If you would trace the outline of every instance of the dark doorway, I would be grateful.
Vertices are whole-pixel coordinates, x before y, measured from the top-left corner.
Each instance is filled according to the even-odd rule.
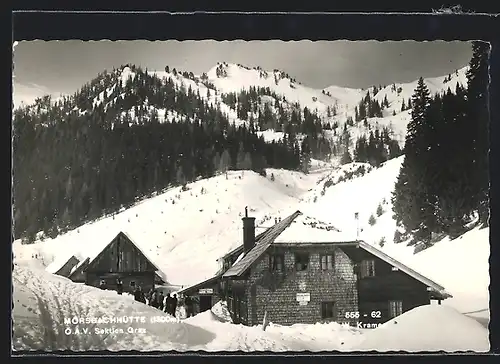
[[[210,295],[201,295],[199,301],[199,306],[200,312],[203,312],[211,309],[212,307],[212,296]]]

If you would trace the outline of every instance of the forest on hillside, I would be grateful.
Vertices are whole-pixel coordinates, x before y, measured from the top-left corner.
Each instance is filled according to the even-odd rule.
[[[458,85],[454,93],[450,89],[443,95],[431,95],[423,79],[420,79],[411,100],[412,109],[404,149],[405,158],[393,193],[393,213],[400,229],[395,232],[394,241],[399,242],[410,238],[410,244],[421,242],[423,248],[430,246],[434,240],[444,234],[455,237],[463,233],[469,223],[478,217],[481,225],[488,225],[489,213],[489,174],[488,161],[489,137],[488,84],[489,80],[488,69],[489,44],[475,41],[472,46],[472,55],[467,76],[467,89]]]
[[[136,67],[134,79],[129,78],[123,87],[114,73],[105,73],[89,83],[73,96],[54,103],[48,97],[38,100],[35,105],[14,110],[13,166],[14,236],[32,242],[39,231],[51,237],[89,221],[131,205],[139,199],[170,186],[183,185],[200,177],[209,177],[230,169],[252,169],[260,173],[267,167],[299,169],[310,160],[308,147],[301,148],[295,135],[288,135],[281,141],[266,143],[263,138],[258,136],[253,126],[231,124],[218,107],[213,107],[190,89],[175,86],[171,80],[162,80]],[[178,115],[170,122],[160,124],[156,110],[164,108]],[[105,102],[93,103],[100,94]],[[131,124],[132,115],[137,118],[137,123]]]

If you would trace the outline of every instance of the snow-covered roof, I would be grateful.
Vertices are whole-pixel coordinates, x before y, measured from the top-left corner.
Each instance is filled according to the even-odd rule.
[[[292,223],[295,218],[301,214],[300,210],[296,212],[274,225],[263,238],[261,242],[248,252],[239,262],[235,264],[227,271],[223,275],[223,277],[229,277],[238,276],[247,270],[267,249],[282,232]]]
[[[257,261],[272,244],[288,243],[305,244],[312,243],[335,244],[356,243],[358,247],[397,268],[408,275],[424,284],[443,298],[448,298],[452,297],[442,286],[433,281],[384,253],[371,245],[348,236],[350,234],[343,234],[337,230],[327,230],[326,225],[318,229],[318,221],[312,218],[303,215],[300,211],[296,212],[274,225],[265,236],[260,244],[258,244],[244,256],[240,259],[229,269],[223,275],[223,277],[235,277],[239,276],[249,269],[252,264]]]
[[[137,244],[135,242],[127,232],[121,231],[115,237],[115,238],[120,235],[120,234],[124,236],[143,254],[151,263],[156,269],[159,276],[164,280],[166,280],[166,276],[164,272],[161,271],[161,270],[151,257],[146,254],[144,250],[140,248],[141,247]],[[103,248],[90,260],[89,265],[93,263],[100,253],[106,249],[113,241],[115,239],[111,239],[105,246],[104,244]]]
[[[370,253],[380,259],[385,261],[393,266],[429,287],[433,290],[441,295],[445,298],[450,298],[453,296],[444,290],[446,289],[435,282],[412,269],[381,251],[373,246],[363,241],[359,241],[359,246],[366,251]]]
[[[314,218],[303,214],[296,217],[288,227],[274,240],[273,244],[286,243],[319,243],[352,241],[356,240],[356,237],[349,233],[344,233],[338,230],[334,225]]]
[[[75,256],[74,252],[70,251],[72,252],[66,252],[59,255],[44,269],[48,272],[54,274],[58,271],[74,256]]]
[[[90,260],[87,256],[87,258],[80,260],[78,264],[77,264],[72,268],[70,272],[70,276],[77,270],[82,266],[90,261]]]
[[[69,252],[56,258],[46,269],[47,272],[53,273],[57,272],[60,268],[66,264],[71,257],[74,256],[79,259],[79,263],[72,268],[70,274],[74,273],[78,269],[87,262],[89,264],[95,261],[99,254],[107,248],[118,235],[123,234],[152,264],[156,268],[158,276],[165,281],[167,280],[166,274],[161,270],[155,262],[132,238],[129,233],[122,230],[117,235],[111,235],[111,233],[105,234],[101,243],[93,244],[91,246],[84,254],[79,250]]]

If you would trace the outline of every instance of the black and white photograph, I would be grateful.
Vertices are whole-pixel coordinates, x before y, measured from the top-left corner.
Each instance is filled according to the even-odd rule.
[[[12,166],[13,273],[12,352],[100,351],[181,352],[393,352],[488,352],[490,311],[489,152],[489,119],[488,100],[490,43],[479,41],[282,41],[278,40],[240,41],[192,40],[52,41],[32,40],[13,43]]]

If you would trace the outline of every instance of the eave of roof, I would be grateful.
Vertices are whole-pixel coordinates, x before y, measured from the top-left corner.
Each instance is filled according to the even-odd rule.
[[[210,285],[217,282],[222,276],[222,274],[219,274],[199,283],[193,285],[185,288],[178,291],[178,293],[182,294],[183,293],[199,289],[206,285]]]
[[[372,254],[397,268],[413,278],[419,281],[429,287],[435,292],[439,294],[443,299],[448,298],[452,298],[452,295],[445,291],[445,288],[437,283],[419,273],[388,255],[364,241],[359,241],[359,247]]]
[[[231,256],[232,255],[237,255],[241,254],[242,251],[243,253],[244,247],[242,243],[241,245],[240,245],[229,252],[227,253],[218,260],[225,259]],[[269,228],[268,228],[264,231],[256,236],[255,239],[256,244],[260,241],[261,241],[264,236],[273,228],[271,227]]]
[[[344,242],[313,242],[309,243],[305,242],[284,242],[276,243],[276,246],[307,246],[330,245],[335,245],[340,247],[345,246],[357,246],[384,261],[392,265],[411,277],[419,281],[428,287],[435,295],[435,297],[443,299],[450,298],[453,296],[444,290],[445,288],[393,258],[369,244],[363,241],[348,241]],[[231,278],[238,277],[245,273],[262,255],[270,246],[274,244],[274,240],[302,213],[297,211],[272,227],[262,234],[262,242],[255,245],[253,249],[248,252],[240,261],[236,263],[224,273],[222,274],[222,278]]]

